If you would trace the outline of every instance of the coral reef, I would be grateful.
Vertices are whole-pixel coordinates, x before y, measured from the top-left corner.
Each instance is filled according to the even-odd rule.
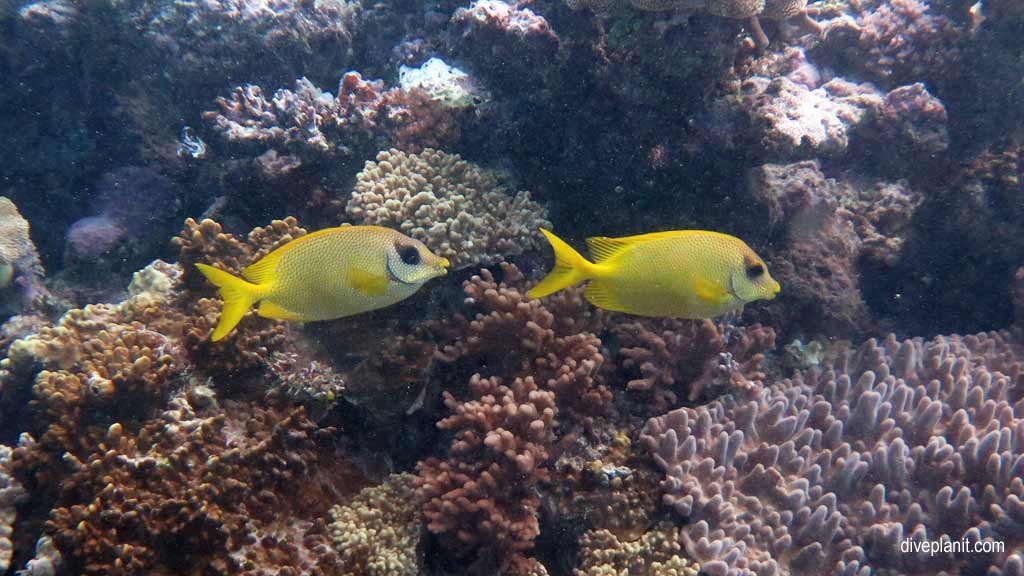
[[[746,328],[730,327],[720,331],[712,321],[642,320],[615,323],[611,328],[618,340],[620,363],[627,377],[626,388],[641,397],[638,403],[654,413],[662,413],[683,403],[704,402],[717,395],[762,386],[765,375],[757,369],[763,358],[762,352],[775,348],[775,335],[773,329],[755,325]]]
[[[10,459],[12,450],[9,446],[0,445],[0,571],[6,572],[10,565],[14,550],[12,537],[17,511],[16,507],[20,500],[24,499],[25,493],[20,484],[11,476],[10,467]]]
[[[181,269],[181,291],[179,298],[189,311],[182,328],[184,347],[193,363],[200,365],[207,374],[236,378],[264,367],[275,352],[283,351],[288,340],[284,324],[259,318],[253,310],[248,311],[235,330],[219,343],[210,342],[209,335],[217,323],[222,305],[214,287],[208,284],[193,264],[200,261],[239,275],[242,268],[256,261],[274,249],[306,233],[293,217],[271,222],[269,226],[252,230],[244,241],[224,232],[219,224],[209,219],[199,222],[188,218],[184,230],[173,241],[181,249],[178,263]]]
[[[329,552],[326,524],[302,513],[306,505],[317,502],[318,483],[307,474],[318,460],[314,439],[318,430],[298,411],[287,412],[224,403],[219,414],[203,415],[183,395],[172,400],[167,410],[133,435],[119,423],[112,424],[95,451],[82,460],[69,454],[65,459],[67,474],[47,525],[65,561],[76,574],[102,574],[115,570],[129,575],[179,570],[182,566],[205,567],[212,570],[245,573],[277,567],[281,574],[301,574],[333,563],[337,558]],[[279,510],[291,510],[288,516],[279,517]]]
[[[826,64],[839,61],[852,72],[861,74],[867,79],[889,89],[905,84],[924,81],[932,88],[948,85],[950,80],[958,76],[968,29],[966,23],[953,20],[946,12],[951,12],[944,3],[927,0],[887,0],[883,2],[851,2],[853,21],[830,28],[826,42],[816,50],[816,57]]]
[[[9,198],[0,196],[0,289],[13,285],[18,288],[19,297],[16,302],[16,309],[21,312],[37,310],[43,307],[51,297],[43,282],[45,273],[35,246],[31,239],[29,222],[22,216],[15,205]]]
[[[524,191],[511,195],[506,189],[501,175],[463,160],[460,156],[429,149],[415,155],[392,149],[380,152],[374,161],[369,161],[358,175],[355,189],[345,205],[346,213],[357,222],[395,228],[423,242],[435,253],[449,259],[454,270],[477,264],[494,262],[537,246],[537,227],[550,226],[543,207],[530,199],[529,193]]]
[[[1019,401],[1013,391],[1024,377],[1019,360],[1020,348],[1007,334],[994,333],[965,337],[937,337],[932,340],[872,340],[839,358],[833,365],[809,371],[731,400],[718,400],[706,406],[680,409],[648,421],[642,439],[665,474],[664,501],[686,522],[679,541],[708,574],[766,574],[796,571],[856,573],[862,570],[929,571],[968,569],[993,570],[1019,561],[1020,544],[1015,526],[1021,485],[1014,472],[1020,457],[1013,448],[1020,428]],[[901,553],[899,547],[904,537],[919,542],[941,538],[974,542],[991,539],[1006,542],[1006,551],[972,555]]]
[[[437,423],[439,428],[456,431],[449,458],[444,461],[433,458],[420,462],[418,483],[425,502],[423,510],[428,530],[443,537],[447,548],[460,556],[468,556],[467,562],[497,561],[502,569],[517,561],[516,557],[532,548],[539,531],[537,515],[540,501],[535,492],[537,485],[548,479],[549,449],[555,439],[557,409],[554,392],[540,390],[533,378],[519,378],[505,386],[497,377],[485,378],[477,374],[469,381],[470,397],[462,403],[449,393],[445,392],[445,404],[454,413]]]
[[[745,20],[755,44],[761,49],[767,48],[770,42],[761,26],[760,19],[783,21],[792,20],[806,30],[820,36],[823,31],[822,27],[809,16],[806,8],[807,0],[629,0],[629,4],[637,9],[645,11],[672,11],[685,14],[697,12],[706,12],[715,16],[732,19]],[[566,0],[571,9],[589,8],[602,13],[615,4],[615,0]]]
[[[913,216],[923,202],[923,195],[903,181],[863,181],[827,178],[817,160],[790,164],[765,164],[752,171],[749,185],[751,194],[764,210],[764,224],[780,241],[768,260],[773,274],[786,288],[777,301],[758,308],[759,320],[771,325],[813,334],[851,335],[867,331],[874,321],[865,301],[868,297],[879,299],[891,296],[890,286],[875,286],[862,275],[888,273],[903,259],[906,240],[910,237]]]
[[[419,544],[422,530],[418,498],[415,487],[415,476],[408,474],[395,474],[380,485],[364,489],[346,504],[333,507],[330,512],[333,519],[330,529],[342,569],[349,573],[371,576],[416,576],[421,573]]]
[[[593,530],[586,533],[580,538],[580,564],[574,571],[575,576],[697,576],[699,569],[693,562],[687,559],[677,538],[678,529],[670,524],[664,522],[659,524],[635,541],[623,541],[607,530]]]
[[[268,100],[259,86],[249,85],[237,87],[229,98],[217,98],[220,110],[204,113],[207,122],[229,142],[254,144],[271,148],[283,156],[294,156],[301,162],[349,161],[357,163],[374,151],[392,145],[416,152],[426,146],[443,146],[458,137],[454,110],[431,98],[420,88],[407,91],[398,88],[386,89],[381,80],[364,80],[358,72],[347,72],[342,76],[336,97],[319,89],[306,78],[298,79],[294,90],[280,89]]]

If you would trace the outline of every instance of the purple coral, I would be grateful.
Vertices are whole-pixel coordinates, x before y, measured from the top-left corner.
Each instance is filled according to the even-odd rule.
[[[871,341],[839,358],[831,367],[805,372],[743,397],[677,410],[648,422],[641,438],[665,474],[664,502],[689,521],[679,536],[688,552],[702,563],[702,570],[715,576],[782,573],[853,574],[882,570],[906,573],[970,570],[974,573],[1021,566],[1024,560],[1016,550],[1024,540],[1024,486],[1019,479],[1024,461],[1018,450],[1024,423],[1024,407],[1017,392],[1024,381],[1019,359],[1022,347],[1003,332],[964,337]],[[1005,551],[965,555],[900,552],[901,541],[935,541],[943,538],[973,542],[992,540],[1005,543]]]

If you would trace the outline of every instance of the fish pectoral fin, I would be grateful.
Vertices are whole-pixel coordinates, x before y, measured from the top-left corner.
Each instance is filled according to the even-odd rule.
[[[280,320],[299,321],[306,320],[303,316],[299,314],[291,312],[276,304],[267,300],[262,300],[257,310],[257,314],[262,317],[267,318]]]
[[[357,268],[352,270],[350,278],[351,285],[358,291],[363,294],[370,296],[380,296],[386,293],[390,280],[386,275],[377,275]]]
[[[599,280],[592,280],[584,289],[583,295],[586,300],[595,306],[602,309],[613,311],[628,312],[624,306],[610,290],[606,283]]]
[[[714,305],[720,305],[725,303],[731,296],[730,292],[725,288],[713,282],[705,280],[700,280],[695,283],[694,292],[698,299],[705,304]]]

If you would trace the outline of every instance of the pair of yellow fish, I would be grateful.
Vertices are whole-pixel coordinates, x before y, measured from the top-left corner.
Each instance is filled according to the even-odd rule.
[[[351,226],[322,230],[291,241],[243,270],[243,279],[203,263],[196,266],[219,289],[225,305],[211,340],[218,341],[230,332],[253,304],[259,302],[258,314],[268,318],[303,321],[334,319],[392,305],[412,295],[429,279],[447,274],[448,260],[432,253],[425,245],[394,230],[373,226]],[[528,295],[540,298],[589,279],[583,297],[599,308],[644,316],[687,318],[713,318],[759,299],[772,299],[780,290],[779,284],[771,277],[762,259],[739,238],[709,231],[669,231],[622,238],[595,237],[586,239],[593,263],[549,231],[541,229],[555,252],[556,266]]]

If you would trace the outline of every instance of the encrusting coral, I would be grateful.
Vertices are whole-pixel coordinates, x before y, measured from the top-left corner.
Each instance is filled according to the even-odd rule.
[[[420,513],[420,504],[415,486],[415,476],[408,474],[396,474],[391,476],[381,485],[364,489],[347,503],[333,507],[330,512],[333,521],[330,526],[333,542],[342,570],[352,574],[363,574],[367,576],[416,576],[421,573],[420,562],[420,539],[423,528]]]
[[[1019,349],[1003,332],[964,337],[870,341],[822,369],[809,370],[772,385],[703,406],[676,410],[647,423],[642,439],[665,474],[664,500],[686,524],[680,531],[680,543],[708,574],[861,573],[865,570],[892,570],[901,573],[975,568],[981,572],[1022,566],[1021,507],[1024,485],[1017,473],[1023,458],[1015,453],[1022,427],[1020,400],[1015,392],[1024,382]],[[927,544],[941,538],[972,543],[990,539],[1005,543],[1005,550],[963,555],[899,549],[903,540]]]
[[[450,260],[453,270],[481,263],[492,263],[537,246],[537,227],[551,227],[545,217],[547,211],[524,191],[513,194],[507,191],[500,173],[481,168],[454,155],[427,148],[417,155],[393,149],[380,152],[374,161],[368,161],[357,177],[355,189],[345,205],[346,213],[357,222],[395,228],[423,242],[435,253]]]

